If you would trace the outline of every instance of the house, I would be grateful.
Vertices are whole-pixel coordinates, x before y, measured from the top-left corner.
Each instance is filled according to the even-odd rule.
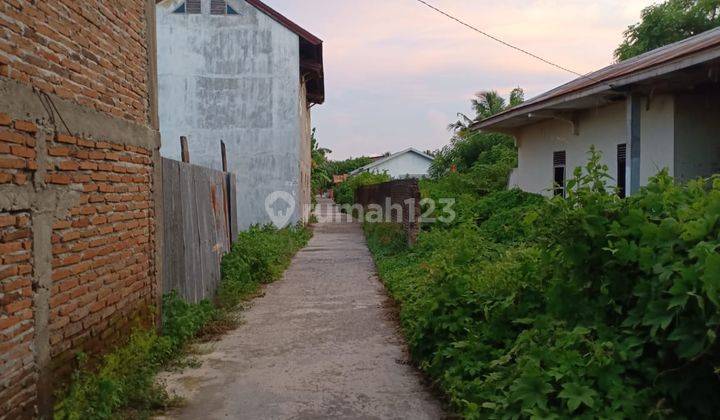
[[[680,182],[720,172],[720,29],[715,29],[596,71],[550,91],[509,110],[474,124],[472,129],[506,133],[515,137],[519,152],[519,163],[510,180],[511,185],[532,192],[550,194],[564,194],[564,188],[551,189],[553,185],[564,186],[574,167],[586,164],[589,150],[593,144],[602,154],[603,159],[622,194],[635,192],[664,167]]]
[[[353,175],[363,172],[381,173],[385,172],[394,179],[411,178],[421,178],[427,176],[431,165],[434,159],[433,157],[414,148],[409,148],[402,151],[377,160],[363,167],[356,170],[351,173]]]
[[[274,192],[282,192],[284,197],[292,196],[290,223],[308,220],[311,196],[311,106],[324,103],[323,44],[321,40],[259,0],[160,0],[156,5],[160,131],[163,139],[162,156],[179,160],[181,153],[179,136],[188,137],[191,163],[222,170],[220,140],[227,146],[228,171],[237,174],[237,218],[240,229],[270,222],[265,202]]]

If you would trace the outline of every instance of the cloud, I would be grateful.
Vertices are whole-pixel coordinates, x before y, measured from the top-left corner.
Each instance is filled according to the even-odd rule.
[[[423,149],[440,147],[450,139],[445,126],[454,120],[457,112],[469,112],[469,100],[476,91],[492,89],[505,93],[517,86],[524,87],[529,98],[570,80],[573,76],[499,44],[442,16],[413,0],[266,0],[270,5],[324,40],[325,54],[327,103],[313,109],[313,123],[317,126],[320,143],[334,150],[333,159],[397,150],[412,146]],[[591,71],[611,63],[613,50],[620,42],[623,30],[638,19],[641,9],[652,3],[648,0],[608,0],[593,2],[582,0],[507,0],[500,2],[457,0],[429,0],[434,4],[501,38],[581,73]]]

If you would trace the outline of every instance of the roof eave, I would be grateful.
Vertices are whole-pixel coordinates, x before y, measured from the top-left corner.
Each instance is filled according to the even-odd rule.
[[[633,84],[648,80],[686,68],[720,58],[720,45],[703,50],[626,75],[606,80],[570,93],[548,98],[542,101],[518,106],[484,120],[471,124],[470,129],[475,131],[499,128],[505,128],[502,123],[515,118],[526,116],[535,112],[606,92],[612,92],[625,93]],[[536,121],[529,121],[524,125],[531,124]]]

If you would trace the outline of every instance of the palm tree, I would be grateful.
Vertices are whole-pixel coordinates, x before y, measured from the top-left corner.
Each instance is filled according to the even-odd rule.
[[[476,113],[476,120],[480,120],[488,118],[505,110],[506,108],[506,101],[495,91],[484,91],[476,94],[476,99],[471,100],[472,106]]]
[[[448,130],[456,134],[461,134],[468,129],[473,123],[490,117],[520,104],[524,101],[524,91],[519,87],[512,90],[509,97],[509,103],[494,90],[488,91],[484,91],[476,93],[476,98],[471,101],[474,110],[476,114],[474,120],[462,113],[457,114],[459,120],[448,125]]]

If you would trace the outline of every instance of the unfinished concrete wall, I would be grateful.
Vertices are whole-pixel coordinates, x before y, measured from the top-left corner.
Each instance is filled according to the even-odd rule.
[[[156,316],[150,313],[150,306],[158,306],[160,293],[158,255],[157,248],[161,241],[156,230],[159,187],[159,134],[155,128],[152,26],[154,2],[120,2],[60,0],[49,2],[19,0],[0,4],[0,228],[0,337],[0,419],[35,417],[51,418],[53,390],[75,368],[75,355],[81,351],[93,357],[126,338],[124,334],[135,322],[153,324]]]
[[[229,170],[237,175],[237,218],[241,228],[270,221],[265,208],[266,197],[276,191],[284,191],[295,197],[295,209],[290,221],[295,222],[301,219],[300,190],[301,179],[300,166],[301,118],[300,114],[299,37],[243,0],[229,0],[238,15],[210,15],[209,0],[202,0],[202,14],[179,14],[173,13],[183,0],[167,0],[158,4],[157,12],[160,124],[163,140],[162,155],[175,160],[180,158],[179,136],[188,136],[191,163],[221,171],[220,139],[226,142]]]

